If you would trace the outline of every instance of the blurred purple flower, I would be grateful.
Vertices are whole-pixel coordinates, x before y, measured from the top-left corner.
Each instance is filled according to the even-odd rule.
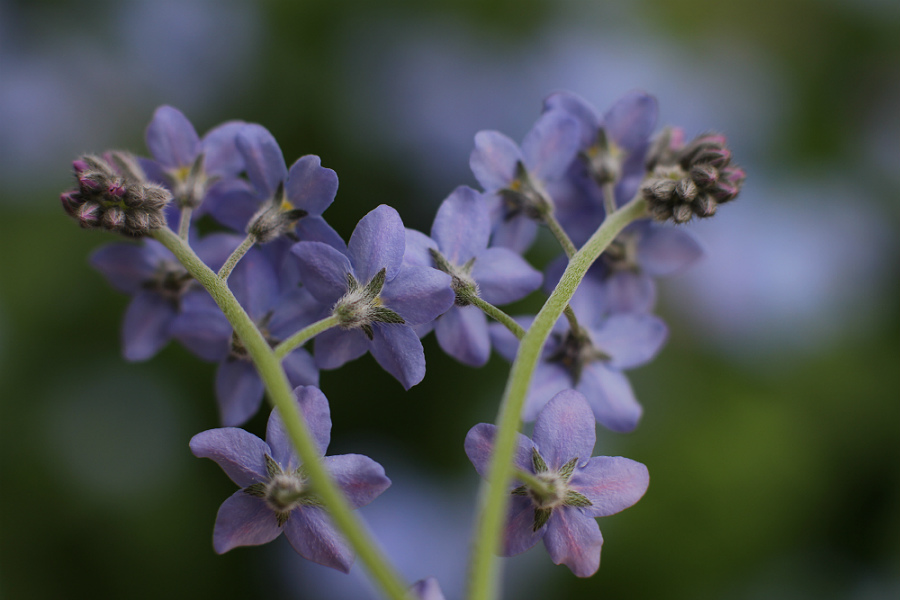
[[[540,286],[541,274],[532,267],[517,253],[502,247],[487,248],[491,227],[488,210],[481,196],[471,188],[460,186],[440,205],[429,237],[415,230],[407,229],[405,261],[410,264],[437,268],[451,275],[451,284],[456,296],[455,305],[433,322],[438,343],[444,351],[464,364],[477,367],[487,363],[491,348],[487,320],[482,310],[472,304],[471,297],[479,297],[492,304],[501,305],[519,300]]]
[[[218,511],[213,537],[214,550],[221,554],[235,547],[265,544],[275,539],[283,530],[293,548],[306,559],[348,573],[354,560],[353,551],[331,522],[327,509],[310,488],[302,463],[295,453],[277,410],[273,410],[269,418],[265,442],[243,430],[235,428],[212,429],[195,435],[189,443],[194,456],[213,459],[241,489],[224,502]],[[328,401],[320,389],[311,386],[296,388],[293,393],[314,437],[325,466],[354,509],[364,506],[385,491],[391,484],[380,464],[365,456],[354,454],[324,456],[330,441],[331,421]]]
[[[445,600],[445,596],[443,594],[436,578],[430,577],[425,579],[415,582],[411,588],[411,591],[421,600]]]
[[[412,326],[428,323],[453,306],[454,296],[448,275],[432,268],[404,263],[405,232],[401,218],[395,209],[383,204],[363,217],[352,234],[346,255],[321,242],[298,242],[291,250],[299,260],[300,275],[306,289],[322,304],[341,319],[341,326],[330,329],[318,335],[315,341],[315,360],[319,368],[334,369],[370,351],[378,363],[401,382],[406,390],[420,382],[425,375],[425,361],[422,345]]]
[[[543,484],[543,490],[527,484],[514,487],[504,535],[503,555],[512,556],[528,550],[542,539],[555,564],[566,564],[577,577],[589,577],[598,570],[603,539],[595,518],[612,515],[635,504],[646,492],[650,476],[644,464],[622,457],[591,457],[596,439],[596,433],[589,405],[582,394],[573,390],[565,390],[555,395],[540,412],[535,423],[533,441],[519,433],[514,466],[522,472],[529,473]],[[495,425],[482,423],[472,428],[466,436],[465,449],[477,472],[487,478],[496,432]]]

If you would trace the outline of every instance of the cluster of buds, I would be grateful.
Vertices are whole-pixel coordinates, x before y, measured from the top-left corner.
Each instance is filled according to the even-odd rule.
[[[653,144],[647,156],[647,179],[642,187],[642,194],[649,204],[652,216],[659,221],[673,220],[676,224],[690,221],[692,217],[705,218],[713,216],[716,212],[718,205],[732,200],[737,196],[745,178],[745,173],[743,169],[731,163],[731,153],[725,145],[725,137],[719,134],[704,134],[685,145],[683,141],[683,131],[676,129],[666,129]]]
[[[87,155],[74,161],[73,165],[79,189],[64,192],[61,196],[61,202],[67,213],[78,221],[83,228],[100,228],[118,232],[131,236],[143,236],[166,225],[164,210],[173,195],[163,187],[149,182],[135,157],[129,153],[114,151],[101,156]]]

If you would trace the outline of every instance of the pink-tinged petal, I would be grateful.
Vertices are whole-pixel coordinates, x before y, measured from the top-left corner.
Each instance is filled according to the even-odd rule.
[[[584,394],[590,404],[597,422],[611,430],[623,433],[633,431],[636,427],[642,414],[642,408],[636,399],[629,382],[623,373],[609,368],[602,363],[596,362],[583,369],[581,379],[576,388]]]
[[[155,292],[145,291],[137,294],[132,300],[125,312],[122,331],[123,354],[127,361],[142,361],[151,358],[169,342],[170,336],[169,327],[176,314],[176,307],[172,301]]]
[[[538,224],[533,220],[521,214],[503,220],[495,225],[491,241],[491,245],[506,248],[521,254],[528,250],[534,241],[538,230]]]
[[[191,165],[196,157],[199,149],[199,138],[192,124],[182,113],[173,107],[164,105],[157,108],[146,132],[146,142],[151,153],[158,162],[170,170]]]
[[[190,441],[190,448],[195,457],[208,458],[216,462],[234,483],[243,488],[255,483],[266,481],[268,477],[265,459],[266,454],[271,455],[270,447],[256,436],[242,429],[229,427],[208,430],[195,435]]]
[[[332,425],[328,401],[322,391],[313,386],[299,386],[292,390],[299,409],[315,442],[320,456],[324,456],[329,444]],[[282,417],[277,410],[273,410],[270,414],[267,425],[266,440],[272,451],[271,457],[275,459],[285,470],[295,470],[299,465],[291,441],[284,426]]]
[[[239,490],[226,500],[221,506],[218,512],[214,529],[213,540],[214,549],[218,554],[222,554],[236,547],[243,546],[253,546],[267,543],[278,537],[282,530],[278,525],[275,512],[267,505],[263,499],[256,497]]]
[[[534,444],[551,470],[556,471],[571,459],[578,458],[581,465],[591,457],[596,439],[596,426],[594,416],[584,396],[578,391],[569,389],[556,394],[541,411],[536,420],[533,435]]]
[[[251,218],[260,207],[261,198],[248,181],[241,179],[224,179],[214,183],[208,190],[207,195],[201,207],[217,221],[235,231],[244,232]]]
[[[655,357],[666,341],[668,334],[668,329],[664,322],[656,316],[647,314],[622,313],[609,315],[601,329],[591,331],[593,344],[611,357],[610,368],[626,370],[645,364]]]
[[[200,150],[204,155],[204,170],[209,174],[221,176],[236,176],[245,169],[244,160],[236,146],[236,135],[246,123],[242,121],[229,121],[219,125],[206,133],[200,143]]]
[[[285,189],[287,198],[295,208],[304,210],[311,215],[320,215],[330,206],[334,199],[338,188],[338,179],[336,173],[331,169],[322,167],[320,157],[313,155],[306,155],[297,160],[290,168]]]
[[[314,343],[314,354],[316,366],[321,369],[336,369],[348,362],[357,359],[368,351],[370,342],[360,329],[346,330],[339,328],[333,328],[323,332],[316,337]]]
[[[385,306],[398,313],[410,325],[417,325],[431,321],[447,311],[454,305],[455,293],[451,287],[451,278],[448,274],[429,267],[421,267],[408,264],[404,264],[397,275],[385,285],[380,295]]]
[[[530,498],[516,495],[511,497],[507,519],[503,534],[503,547],[501,551],[502,556],[514,556],[526,551],[538,543],[547,531],[546,525],[534,532],[534,505]]]
[[[479,295],[486,301],[495,305],[501,305],[520,300],[540,287],[542,280],[542,274],[534,268],[517,253],[503,247],[487,248],[479,254],[473,266],[471,275],[479,287]]]
[[[543,112],[558,110],[567,114],[579,123],[579,147],[583,149],[589,147],[595,142],[600,120],[593,106],[583,98],[571,92],[565,91],[555,93],[544,100]]]
[[[434,268],[435,265],[429,249],[438,249],[436,242],[428,236],[416,230],[406,228],[405,245],[404,264]]]
[[[299,239],[303,241],[307,241],[320,242],[328,245],[343,253],[347,253],[347,245],[337,232],[321,216],[311,215],[299,220],[296,229],[296,233]]]
[[[320,302],[331,308],[348,290],[348,280],[347,275],[353,273],[349,258],[331,246],[320,242],[299,242],[291,247],[291,252],[297,257],[300,276],[306,289]]]
[[[455,265],[461,265],[477,255],[487,247],[491,231],[491,224],[487,206],[479,193],[467,186],[459,186],[443,201],[438,210],[431,231],[431,236],[437,243],[443,256]]]
[[[336,483],[344,493],[347,499],[353,508],[359,508],[368,504],[382,493],[391,485],[391,481],[385,474],[384,468],[378,463],[367,456],[356,454],[348,454],[344,455],[328,456],[324,459],[326,467]]]
[[[276,141],[269,131],[257,124],[245,124],[236,136],[236,145],[244,160],[247,176],[256,189],[265,197],[272,197],[280,184],[284,181],[287,175],[287,170],[282,152]]]
[[[273,265],[259,248],[251,248],[236,266],[228,279],[228,286],[236,298],[253,319],[258,320],[266,316],[273,308],[280,292],[277,275]]]
[[[258,410],[262,402],[264,390],[263,384],[251,362],[243,360],[227,360],[220,364],[215,377],[215,390],[222,423],[226,426],[238,426],[250,419]]]
[[[543,113],[522,142],[522,153],[525,163],[532,175],[543,181],[557,179],[563,176],[574,160],[579,149],[580,135],[579,127],[574,119],[559,110]]]
[[[422,381],[425,374],[425,364],[424,351],[420,340],[410,326],[406,325],[373,323],[374,337],[370,345],[370,350],[373,356],[380,365],[400,382],[406,390]]]
[[[635,504],[645,493],[649,484],[649,474],[645,465],[636,461],[621,457],[601,457],[594,457],[583,467],[576,470],[569,482],[570,488],[585,495],[593,504],[581,510],[591,517],[603,517],[617,513]]]
[[[496,131],[479,131],[475,137],[475,147],[470,156],[470,167],[476,179],[487,192],[492,192],[509,187],[515,176],[517,163],[522,161],[522,155],[516,143],[508,137]]]
[[[497,427],[492,424],[481,423],[471,428],[466,436],[464,446],[466,454],[481,477],[487,478],[489,474],[490,462],[493,451]],[[516,433],[516,447],[514,455],[514,465],[518,468],[528,472],[533,472],[532,459],[532,450],[534,446],[531,440],[523,434]]]
[[[362,218],[352,233],[348,246],[348,250],[354,270],[361,283],[365,284],[382,269],[386,269],[386,281],[392,280],[399,272],[405,250],[405,229],[399,214],[392,206],[380,205]]]
[[[435,323],[435,331],[437,340],[441,348],[449,355],[464,364],[475,367],[483,366],[487,361],[490,355],[491,346],[487,320],[483,312],[475,306],[468,306],[460,307],[454,306],[440,317]]]
[[[631,271],[618,271],[609,275],[604,281],[605,302],[609,311],[613,313],[647,313],[653,310],[656,299],[656,285],[652,278],[645,274]]]
[[[568,507],[554,510],[546,527],[547,532],[543,540],[553,562],[558,565],[565,564],[577,577],[591,577],[599,568],[603,539],[597,523],[594,519]]]
[[[114,243],[100,247],[91,254],[89,261],[92,267],[99,271],[116,290],[128,294],[136,294],[143,289],[143,285],[154,277],[160,265],[159,257],[156,252],[148,251],[148,246],[124,243]],[[171,261],[175,263],[175,256],[170,254]]]
[[[522,418],[525,422],[535,421],[541,411],[552,397],[564,390],[572,388],[574,383],[570,371],[559,363],[540,362],[536,368],[523,411]]]
[[[657,120],[658,106],[656,99],[652,96],[642,91],[634,91],[627,94],[617,101],[604,115],[603,124],[609,137],[620,147],[628,152],[632,152],[645,144],[653,131]]]
[[[445,596],[444,596],[436,578],[430,576],[429,578],[417,581],[411,586],[410,591],[420,600],[445,600]]]
[[[651,276],[665,276],[677,273],[692,265],[703,256],[704,252],[699,242],[687,231],[670,227],[652,225],[645,228],[638,244],[638,261],[644,271]]]
[[[352,549],[347,542],[336,529],[327,513],[322,509],[304,506],[291,512],[288,520],[284,526],[285,534],[294,549],[303,557],[313,562],[347,573],[353,564],[354,556]]]

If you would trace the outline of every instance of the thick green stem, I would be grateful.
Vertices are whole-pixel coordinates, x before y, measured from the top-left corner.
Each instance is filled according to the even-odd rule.
[[[332,315],[312,324],[286,339],[276,346],[274,350],[275,356],[280,360],[296,348],[302,345],[308,340],[326,330],[338,325],[340,321],[337,316]]]
[[[217,276],[221,281],[226,281],[237,264],[256,242],[256,236],[253,234],[248,234],[242,242],[228,258],[219,271]]]
[[[219,277],[203,263],[186,243],[167,227],[154,231],[153,235],[175,255],[193,277],[199,281],[209,292],[228,319],[247,351],[267,389],[270,401],[281,415],[288,434],[302,461],[316,494],[322,498],[335,525],[347,539],[371,574],[389,597],[398,600],[408,600],[407,586],[395,570],[385,559],[324,467],[310,432],[298,408],[290,385],[277,357],[252,320],[230,291],[224,279]]]
[[[646,216],[646,201],[638,196],[619,210],[607,215],[603,223],[583,247],[571,259],[556,288],[538,314],[522,340],[513,364],[497,420],[497,429],[488,478],[482,485],[480,495],[480,509],[475,531],[477,536],[470,565],[469,596],[470,600],[488,600],[498,593],[496,556],[501,546],[501,539],[509,498],[509,487],[515,473],[513,462],[517,436],[521,423],[521,413],[542,348],[554,325],[562,313],[588,269],[622,229],[634,220]]]
[[[515,320],[500,309],[478,297],[474,297],[470,299],[472,303],[479,308],[488,316],[499,322],[505,326],[520,340],[524,337],[525,331]]]

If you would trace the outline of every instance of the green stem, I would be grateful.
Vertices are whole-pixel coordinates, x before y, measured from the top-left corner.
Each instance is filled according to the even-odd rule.
[[[519,479],[530,489],[538,493],[538,494],[549,495],[552,491],[548,483],[540,479],[534,474],[521,469],[514,469],[515,478]]]
[[[256,236],[249,233],[243,241],[228,258],[219,271],[217,277],[224,282],[228,279],[232,271],[241,259],[250,249],[256,243]]]
[[[184,240],[188,240],[193,209],[189,206],[183,206],[181,210],[178,235]]]
[[[396,571],[385,559],[325,468],[309,429],[298,408],[290,385],[277,357],[252,320],[228,288],[226,282],[207,267],[184,241],[168,228],[154,230],[153,236],[171,251],[185,267],[209,292],[228,319],[246,349],[267,389],[270,400],[281,416],[288,434],[309,476],[316,494],[322,498],[333,522],[350,543],[370,572],[372,577],[393,600],[405,600],[409,598],[406,585]]]
[[[604,183],[602,189],[604,197],[604,205],[607,215],[611,214],[617,210],[615,195],[615,181]]]
[[[514,319],[498,308],[479,297],[476,296],[469,299],[472,303],[479,308],[488,316],[499,322],[505,326],[520,340],[524,337],[525,331]]]
[[[487,600],[495,596],[498,590],[496,556],[499,550],[509,497],[509,485],[514,476],[513,458],[521,422],[521,413],[542,348],[554,325],[562,313],[588,269],[622,229],[634,220],[646,216],[646,200],[638,196],[620,209],[607,215],[603,223],[582,248],[571,259],[556,288],[538,314],[522,340],[512,367],[497,420],[498,424],[488,478],[482,485],[480,494],[481,502],[476,529],[477,534],[470,564],[469,595],[470,600]]]
[[[331,315],[301,330],[283,341],[275,347],[274,352],[275,356],[280,360],[296,348],[302,345],[308,340],[326,330],[338,325],[340,321],[337,316]]]
[[[552,212],[548,210],[543,216],[543,220],[553,234],[559,242],[568,258],[570,259],[576,254],[577,249],[561,225],[556,219]]]

